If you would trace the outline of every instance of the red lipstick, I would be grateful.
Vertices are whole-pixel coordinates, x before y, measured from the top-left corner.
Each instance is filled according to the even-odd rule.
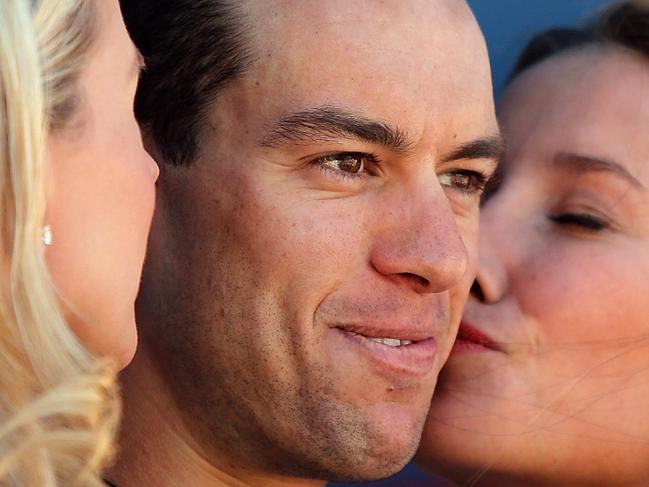
[[[457,337],[452,350],[452,353],[458,353],[473,352],[489,350],[501,351],[496,342],[495,342],[487,335],[473,326],[463,321],[460,326]]]

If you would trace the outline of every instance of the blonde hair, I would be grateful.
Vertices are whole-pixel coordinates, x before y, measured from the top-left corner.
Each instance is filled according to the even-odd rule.
[[[79,485],[88,486],[103,485],[98,473],[109,457],[119,414],[119,403],[115,379],[116,369],[112,362],[95,360],[80,344],[68,327],[58,306],[45,262],[40,238],[45,209],[44,146],[49,133],[63,126],[74,113],[78,103],[79,77],[92,42],[94,14],[90,0],[0,0],[0,219],[0,400],[0,485],[46,487]]]

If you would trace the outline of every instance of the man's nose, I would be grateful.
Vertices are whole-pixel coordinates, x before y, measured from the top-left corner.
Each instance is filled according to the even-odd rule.
[[[419,185],[392,198],[387,208],[382,211],[378,222],[379,232],[372,248],[371,263],[378,272],[393,280],[408,286],[417,293],[438,293],[446,291],[460,283],[467,270],[468,262],[467,251],[459,231],[451,208],[442,188],[435,179]]]

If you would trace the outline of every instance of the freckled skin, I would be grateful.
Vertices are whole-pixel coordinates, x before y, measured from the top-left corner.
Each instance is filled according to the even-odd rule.
[[[415,452],[438,372],[450,350],[475,268],[479,198],[440,185],[441,156],[456,147],[456,137],[464,142],[498,132],[493,109],[488,62],[482,36],[465,4],[454,0],[404,2],[259,2],[248,5],[256,27],[255,44],[259,60],[246,75],[226,86],[210,114],[199,157],[188,168],[163,165],[158,187],[158,204],[138,309],[142,330],[142,347],[125,379],[126,430],[145,427],[129,419],[145,402],[147,374],[159,374],[172,401],[170,420],[160,422],[160,431],[172,426],[213,467],[240,479],[257,475],[257,485],[270,485],[270,477],[289,479],[366,480],[384,477],[399,471]],[[258,146],[268,123],[296,110],[333,105],[385,122],[406,131],[415,143],[410,155],[400,157],[376,145],[341,138],[328,144],[304,143],[272,148]],[[426,323],[433,330],[439,348],[432,369],[419,379],[378,370],[349,347],[339,345],[336,324],[380,321],[403,324]],[[385,172],[359,181],[341,180],[304,161],[332,151],[378,152],[385,160]],[[455,164],[476,170],[491,166],[477,159]],[[153,421],[147,412],[139,421]]]

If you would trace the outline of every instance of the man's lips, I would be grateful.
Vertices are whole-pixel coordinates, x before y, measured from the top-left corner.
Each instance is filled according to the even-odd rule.
[[[379,325],[353,324],[347,324],[343,325],[338,325],[335,327],[349,333],[361,335],[366,338],[375,339],[389,338],[414,342],[424,341],[433,337],[433,332],[430,327],[404,325],[387,326]]]
[[[494,341],[487,335],[472,325],[464,321],[460,325],[457,337],[452,350],[452,354],[467,352],[483,351],[487,350],[502,351],[497,343]]]
[[[434,365],[437,348],[437,343],[430,329],[411,327],[388,327],[365,325],[340,325],[331,329],[341,338],[344,345],[364,357],[374,366],[385,372],[413,377],[422,377],[431,371]]]

